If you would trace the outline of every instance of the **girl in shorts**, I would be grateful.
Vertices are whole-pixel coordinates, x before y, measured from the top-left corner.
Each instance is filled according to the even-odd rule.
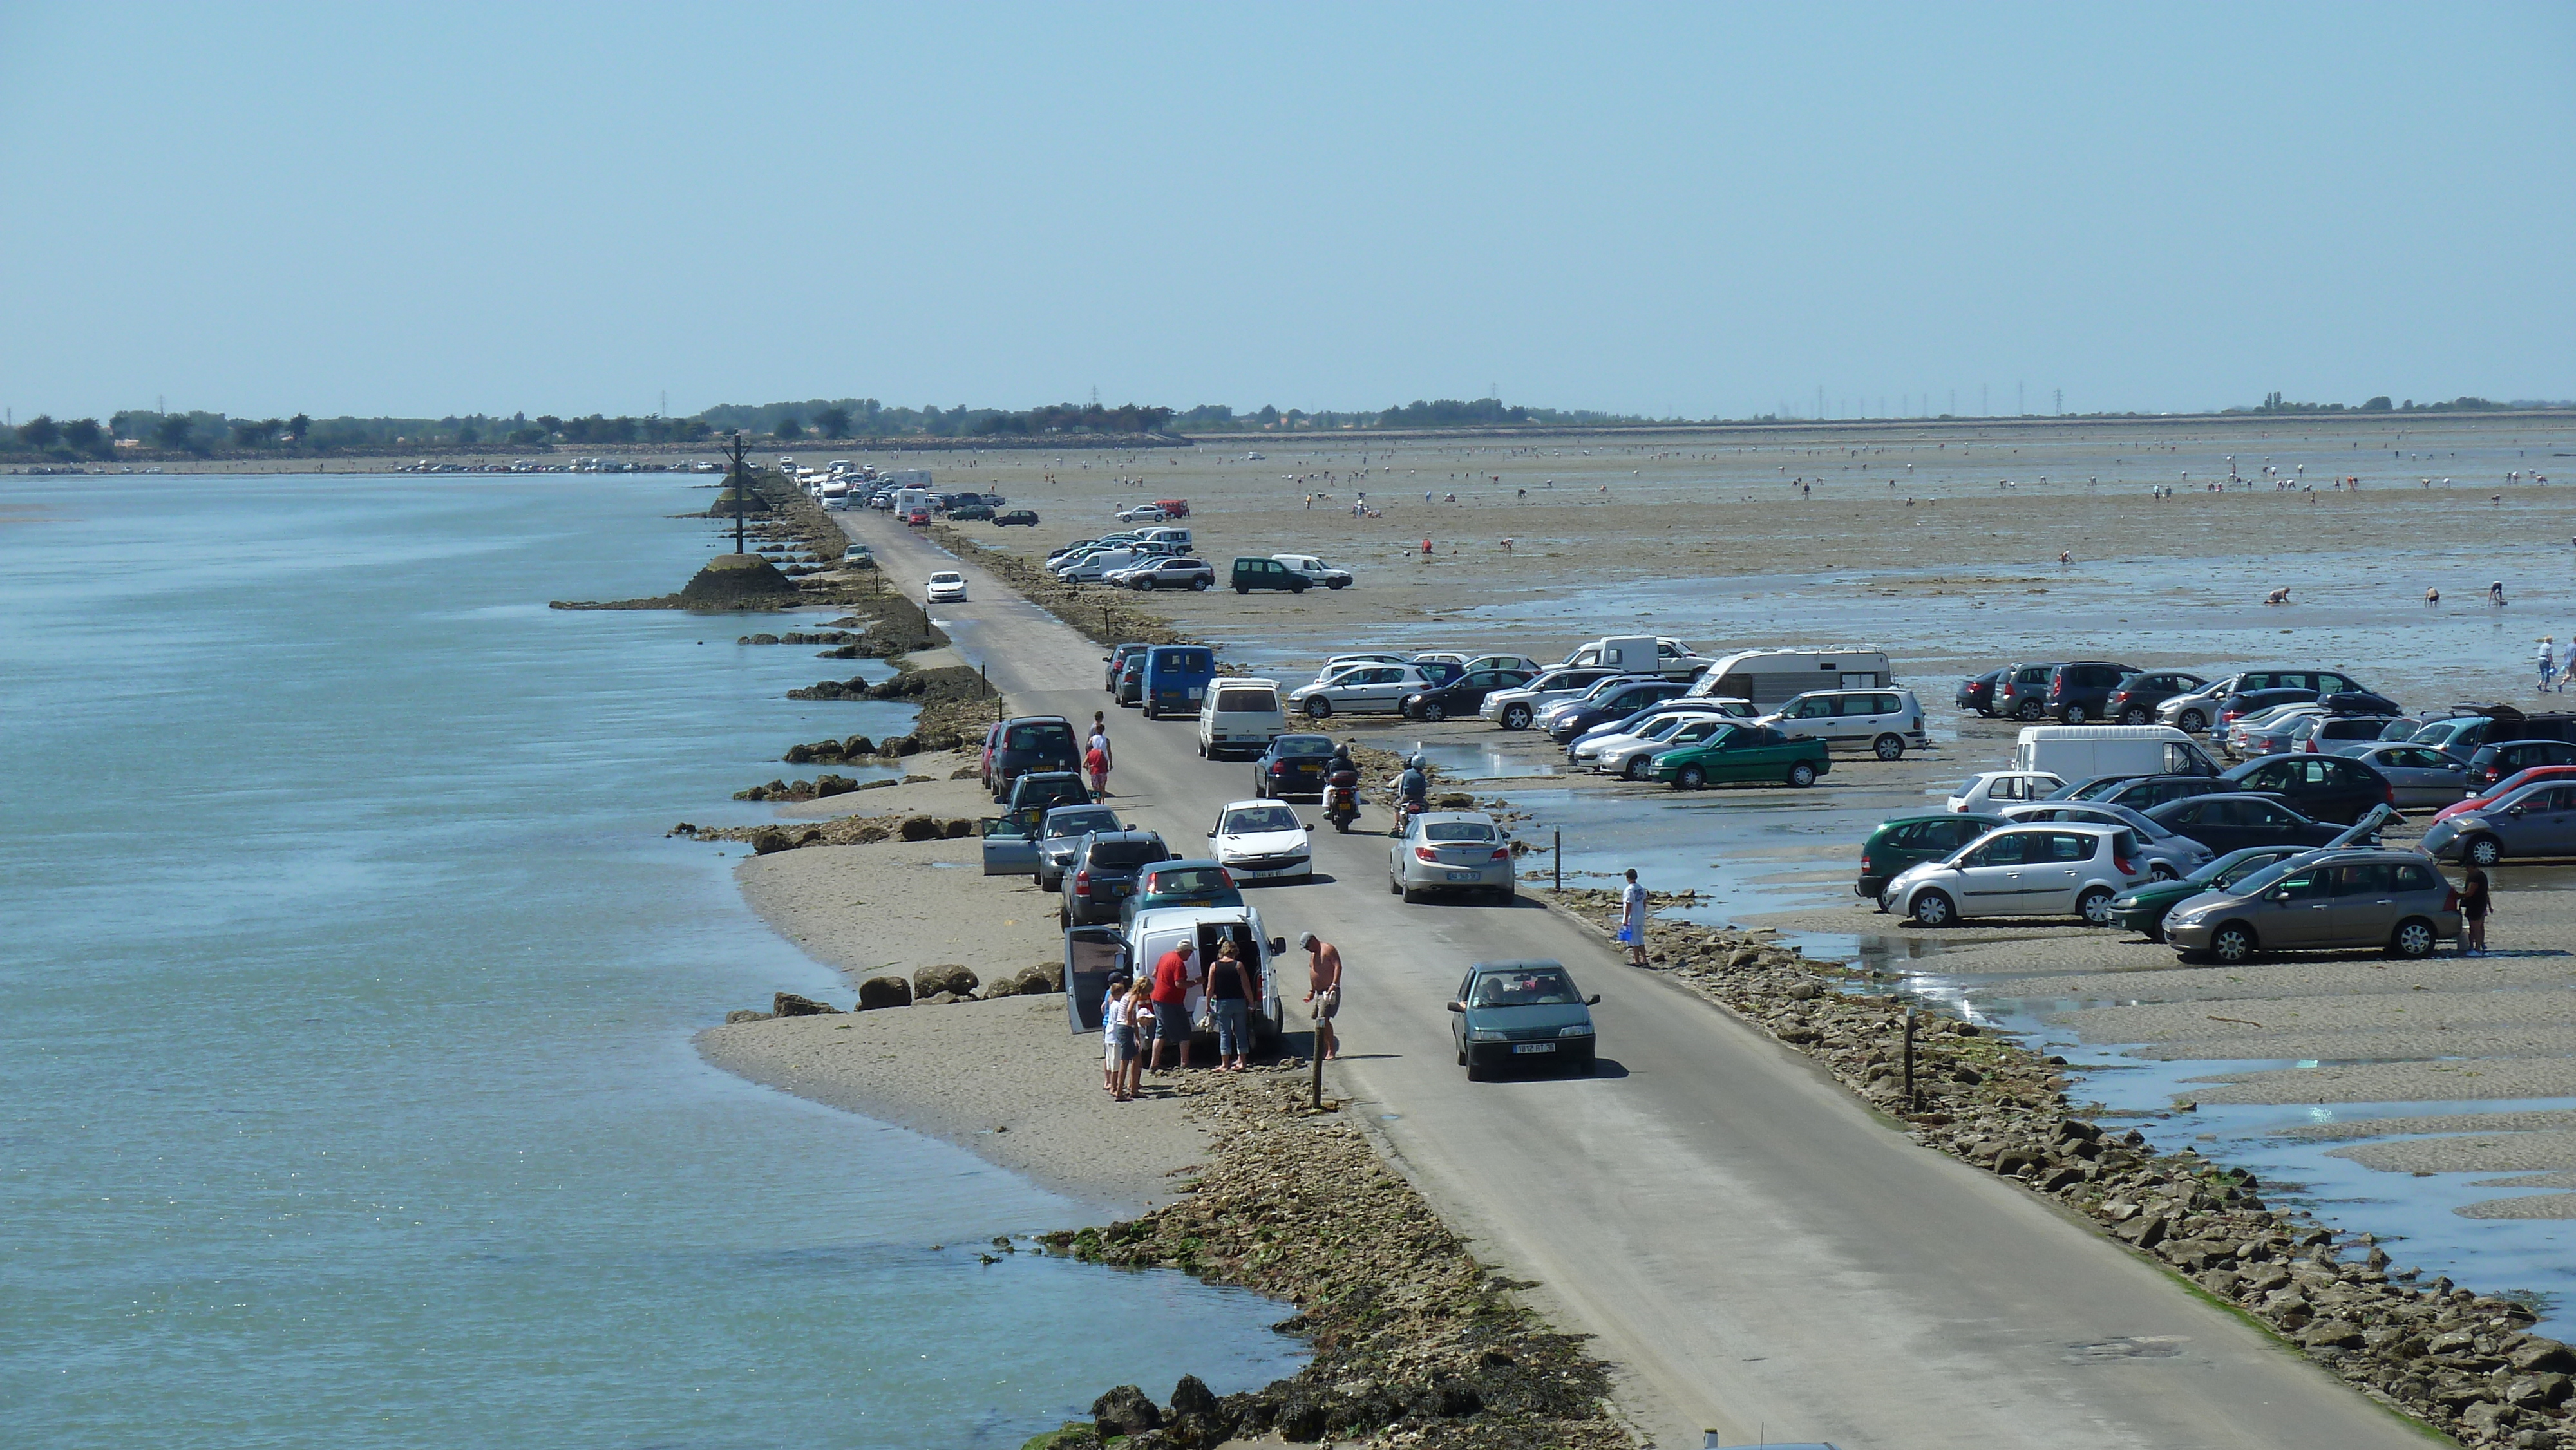
[[[1150,980],[1139,980],[1131,985],[1130,991],[1120,1004],[1121,1015],[1115,1047],[1119,1059],[1117,1102],[1135,1100],[1141,1093],[1142,1055],[1139,1021],[1150,1018],[1153,1010]]]

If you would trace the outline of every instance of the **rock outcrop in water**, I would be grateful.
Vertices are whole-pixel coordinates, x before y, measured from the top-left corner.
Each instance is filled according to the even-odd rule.
[[[798,598],[797,585],[767,558],[756,554],[718,554],[691,579],[678,595],[685,607],[711,608],[760,607]]]

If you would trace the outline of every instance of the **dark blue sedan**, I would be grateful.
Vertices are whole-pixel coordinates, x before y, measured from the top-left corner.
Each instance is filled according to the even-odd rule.
[[[1582,996],[1561,963],[1546,958],[1479,963],[1471,967],[1454,1001],[1448,1002],[1458,1059],[1471,1081],[1480,1079],[1489,1069],[1510,1065],[1557,1065],[1579,1074],[1590,1074],[1595,1060],[1595,1027],[1588,1008],[1601,998]]]

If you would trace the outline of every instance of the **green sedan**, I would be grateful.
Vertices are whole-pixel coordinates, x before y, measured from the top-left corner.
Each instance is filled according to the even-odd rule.
[[[1831,769],[1826,743],[1820,738],[1793,738],[1771,727],[1744,723],[1731,725],[1694,744],[1655,755],[1652,765],[1652,779],[1669,782],[1673,789],[1694,790],[1713,783],[1733,781],[1779,782],[1804,789]]]
[[[2119,895],[2111,904],[2111,925],[2141,933],[2152,941],[2164,941],[2163,920],[2175,907],[2188,898],[2227,887],[2265,867],[2316,848],[2295,845],[2250,847],[2220,856],[2185,878],[2143,883]]]

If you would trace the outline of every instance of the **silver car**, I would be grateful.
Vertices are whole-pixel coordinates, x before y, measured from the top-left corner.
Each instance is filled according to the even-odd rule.
[[[1516,871],[1508,838],[1489,815],[1479,812],[1428,812],[1415,816],[1390,847],[1389,890],[1411,904],[1433,891],[1492,892],[1507,900],[1514,894]]]
[[[2113,900],[2146,878],[2144,866],[2134,858],[2135,834],[2127,829],[2069,822],[2005,827],[1987,834],[1944,859],[1916,864],[1893,876],[1879,896],[1880,908],[1926,927],[1946,926],[1968,918],[2081,915],[2092,926],[2114,925]]]
[[[2186,958],[2205,956],[2225,964],[2242,963],[2262,951],[2291,949],[2370,948],[2408,959],[2428,956],[2441,940],[2458,938],[2461,926],[2456,897],[2447,880],[2420,855],[2410,851],[2363,849],[2307,853],[2264,869],[2223,890],[2191,897],[2175,906],[2162,923],[2167,940]]]
[[[2001,815],[2015,822],[2063,821],[2128,829],[2135,835],[2140,864],[2151,879],[2178,879],[2192,874],[2217,854],[2199,841],[2179,833],[2132,808],[2100,802],[2053,800],[2002,809]]]
[[[2491,866],[2508,857],[2560,857],[2576,854],[2576,785],[2543,781],[2524,786],[2481,807],[2433,823],[2421,841],[2423,851],[2439,859],[2463,861],[2480,866]]]
[[[2389,781],[2397,806],[2452,805],[2468,796],[2466,763],[2435,749],[2415,744],[2382,742],[2334,752],[2373,768]]]

